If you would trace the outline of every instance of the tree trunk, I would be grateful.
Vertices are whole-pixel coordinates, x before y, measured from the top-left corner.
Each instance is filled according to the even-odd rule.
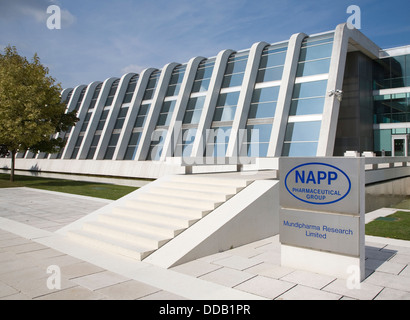
[[[12,150],[11,153],[11,167],[10,182],[14,182],[14,178],[15,164],[16,151],[14,150]]]

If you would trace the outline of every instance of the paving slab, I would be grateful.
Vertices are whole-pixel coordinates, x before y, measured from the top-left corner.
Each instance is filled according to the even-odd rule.
[[[282,277],[281,280],[302,285],[306,287],[312,287],[310,288],[320,289],[333,282],[337,278],[329,276],[311,272],[298,270],[296,270]]]
[[[209,281],[223,285],[229,287],[233,287],[238,285],[256,276],[253,274],[229,268],[224,267],[206,274],[200,277],[200,279]]]
[[[377,286],[390,288],[407,292],[410,292],[410,278],[404,276],[396,275],[391,274],[383,272],[375,271],[375,272],[371,274],[368,278],[365,279],[364,283],[367,284],[377,285]]]
[[[261,263],[260,261],[254,261],[250,259],[240,256],[231,256],[229,257],[220,259],[220,260],[213,261],[213,265],[214,264],[238,270],[244,270],[251,267]]]
[[[207,263],[201,260],[195,260],[172,268],[170,269],[172,270],[186,274],[186,275],[190,275],[194,277],[199,277],[203,275],[207,274],[223,267],[218,265]]]
[[[123,282],[100,289],[96,290],[95,292],[107,297],[108,299],[113,300],[134,300],[139,299],[151,294],[159,292],[161,290],[157,288],[143,283],[138,281],[132,280],[127,281]]]
[[[294,271],[296,270],[291,268],[264,262],[262,262],[262,263],[244,270],[244,271],[255,274],[277,279],[281,278]]]
[[[387,273],[398,275],[402,270],[406,268],[406,264],[394,263],[396,262],[371,259],[366,259],[365,263],[366,269],[374,270]]]
[[[0,281],[0,298],[5,298],[5,297],[13,295],[19,293],[19,291],[11,286],[7,285],[7,284]]]
[[[360,289],[356,288],[350,288],[346,280],[342,279],[337,279],[322,289],[324,291],[349,297],[354,299],[361,300],[371,300],[375,298],[383,289],[383,287],[369,283],[364,282],[360,283]]]
[[[375,298],[375,300],[410,300],[410,292],[406,292],[389,288],[384,288]]]
[[[247,281],[244,282],[235,287],[236,289],[241,290],[270,299],[274,299],[278,297],[296,285],[296,284],[274,279],[262,276],[256,276]]]
[[[137,300],[164,300],[168,301],[173,300],[189,300],[186,298],[181,296],[165,291],[160,291],[146,296],[139,299]]]
[[[61,267],[61,274],[68,278],[69,279],[77,278],[96,273],[104,271],[104,269],[102,268],[86,262],[81,261],[81,262],[66,265]]]
[[[342,296],[340,295],[315,289],[311,287],[307,287],[302,285],[297,285],[292,288],[283,294],[276,298],[276,300],[339,300]]]
[[[93,291],[99,289],[114,285],[128,280],[128,278],[122,276],[112,272],[108,271],[104,271],[100,272],[87,275],[71,279],[73,282],[86,288]]]
[[[107,298],[101,294],[85,288],[80,286],[76,286],[67,289],[58,291],[41,296],[34,299],[35,300],[101,300]]]

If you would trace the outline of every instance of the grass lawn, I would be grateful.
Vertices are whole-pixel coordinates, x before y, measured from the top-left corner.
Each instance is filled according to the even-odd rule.
[[[0,174],[0,188],[23,187],[35,188],[40,189],[74,194],[114,200],[116,200],[139,188],[133,187],[98,183],[79,181],[57,179],[28,176],[15,175],[15,183],[10,183],[10,174]]]
[[[367,224],[366,225],[366,234],[369,235],[397,239],[406,240],[410,240],[410,212],[398,211],[394,214],[390,215],[386,217],[381,217]]]

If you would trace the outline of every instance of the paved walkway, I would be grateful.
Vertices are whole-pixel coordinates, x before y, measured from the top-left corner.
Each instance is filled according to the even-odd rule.
[[[0,299],[8,300],[15,299],[64,299],[71,300],[82,299],[201,300],[244,300],[261,299],[296,300],[355,299],[362,300],[381,299],[410,300],[410,242],[376,237],[366,237],[366,267],[367,277],[359,289],[348,289],[346,280],[280,266],[280,246],[278,236],[266,239],[224,252],[202,258],[167,270],[123,257],[111,255],[97,250],[83,249],[54,232],[69,223],[109,203],[104,200],[25,188],[0,189]],[[377,211],[373,216],[390,215],[391,209]]]

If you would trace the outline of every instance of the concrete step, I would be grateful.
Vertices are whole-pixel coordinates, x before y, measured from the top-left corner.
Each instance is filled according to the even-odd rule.
[[[154,223],[160,222],[160,223],[172,226],[179,228],[186,228],[198,221],[202,217],[196,216],[197,217],[189,216],[182,216],[166,214],[162,214],[154,211],[144,210],[127,207],[113,207],[113,213],[118,216],[129,218],[133,218],[147,222]]]
[[[76,230],[74,231],[69,231],[68,236],[73,240],[79,242],[83,245],[86,245],[105,250],[125,256],[141,261],[143,259],[156,250],[155,248],[144,246],[133,245],[128,242],[111,239],[97,234],[85,232],[84,230]]]
[[[245,187],[249,185],[249,184],[253,182],[252,180],[243,179],[239,177],[232,178],[224,176],[212,175],[203,175],[200,174],[196,175],[175,175],[171,177],[171,181],[185,182],[199,184],[206,184],[222,186],[230,186]]]
[[[235,194],[242,190],[245,187],[231,186],[221,185],[207,184],[203,184],[191,182],[177,181],[164,181],[161,185],[161,187],[172,189],[178,189],[195,191],[204,192],[210,192],[226,194]]]
[[[99,221],[115,226],[127,228],[136,232],[144,231],[149,233],[153,233],[168,238],[172,238],[184,231],[187,227],[174,224],[165,224],[155,221],[146,221],[142,219],[132,218],[128,216],[124,216],[117,214],[106,214],[99,217]],[[185,222],[181,222],[181,224],[185,224]]]
[[[109,224],[102,222],[88,222],[83,225],[83,230],[87,232],[92,233],[98,234],[110,238],[128,242],[157,249],[163,245],[171,239],[160,235],[146,232],[138,231],[125,227],[121,227]]]
[[[130,200],[126,201],[126,207],[137,209],[141,209],[156,212],[163,214],[168,214],[176,216],[180,216],[197,217],[201,218],[208,214],[208,213],[212,211],[211,209],[206,209],[198,205],[198,206],[179,205],[159,203],[154,201]]]
[[[198,208],[202,208],[206,210],[213,210],[223,203],[223,201],[213,201],[205,200],[201,198],[193,199],[185,197],[184,193],[179,193],[179,196],[175,195],[161,194],[161,195],[149,192],[141,195],[138,198],[141,200],[152,202],[156,202],[158,204],[163,204],[181,206],[193,207]]]
[[[176,196],[178,197],[182,195],[185,198],[196,200],[200,199],[208,201],[219,202],[224,202],[231,198],[235,194],[228,194],[212,192],[198,191],[194,191],[185,189],[169,188],[160,187],[156,187],[149,190],[149,193],[158,195],[159,196],[167,195],[168,196]]]

